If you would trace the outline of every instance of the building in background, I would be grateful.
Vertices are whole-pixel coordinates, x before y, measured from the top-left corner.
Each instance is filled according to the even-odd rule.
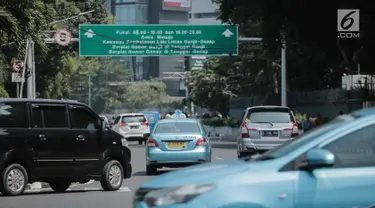
[[[105,0],[105,6],[110,13],[115,16],[116,20],[116,24],[128,25],[143,24],[148,24],[148,0]],[[144,64],[143,57],[123,57],[119,60],[125,63],[127,69],[132,70],[134,74],[133,81],[139,81],[145,79],[144,68]]]
[[[149,10],[148,16],[149,24],[189,24],[189,19],[188,17],[191,10],[192,3],[191,0],[148,0]],[[189,68],[189,59],[183,56],[166,56],[162,57],[149,57],[147,61],[147,73],[148,77],[161,77],[165,76],[163,72],[182,72]],[[175,97],[185,97],[185,87],[180,83],[184,80],[164,80],[167,86],[166,90],[168,95]]]
[[[218,4],[214,3],[214,1],[212,0],[192,0],[192,8],[190,12],[189,13],[189,24],[208,25],[217,24],[221,24],[221,21],[216,19],[219,17],[220,13],[218,12],[219,6]]]

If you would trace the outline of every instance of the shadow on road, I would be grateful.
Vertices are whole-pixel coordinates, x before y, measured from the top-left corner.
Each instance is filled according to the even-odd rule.
[[[64,192],[56,192],[52,190],[43,190],[41,191],[27,191],[19,197],[26,196],[41,195],[50,195],[67,194],[85,193],[94,192],[106,192],[102,190],[71,190]],[[13,197],[17,197],[19,196],[4,196],[1,194],[0,193],[0,198]]]
[[[213,148],[226,149],[236,149],[237,147],[237,143],[235,142],[212,142],[212,146]]]
[[[146,171],[139,171],[135,173],[131,176],[148,176],[146,173]],[[158,170],[156,174],[153,175],[159,175],[170,172],[172,170]]]

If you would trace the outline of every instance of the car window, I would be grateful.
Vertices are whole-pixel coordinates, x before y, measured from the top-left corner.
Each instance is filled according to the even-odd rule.
[[[201,133],[199,127],[197,123],[191,122],[176,122],[174,123],[162,123],[158,124],[154,132],[155,133]]]
[[[5,128],[28,128],[29,126],[29,122],[27,108],[25,103],[0,103],[0,127]]]
[[[37,107],[32,107],[32,111],[33,125],[34,128],[42,128],[44,127],[43,112],[41,108]]]
[[[114,122],[114,124],[118,123],[121,117],[119,116],[117,116]]]
[[[66,108],[65,105],[57,105],[59,106],[51,105],[40,105],[42,106],[37,107],[41,109],[43,113],[42,113],[45,126],[44,124],[45,129],[46,128],[69,128],[69,126]]]
[[[142,115],[136,115],[132,116],[123,116],[122,118],[122,122],[125,123],[143,122],[146,122],[146,120],[144,116]]]
[[[335,155],[336,161],[334,168],[354,167],[358,167],[375,166],[375,125],[370,126],[366,127],[340,138],[322,148],[331,151]]]
[[[258,109],[250,109],[247,118],[251,123],[262,123],[266,122],[279,123],[286,123],[295,122],[294,118],[290,110],[289,109],[277,108],[267,109],[269,108],[260,108]]]
[[[72,128],[79,129],[84,129],[93,130],[98,129],[98,124],[97,126],[98,119],[97,117],[87,110],[81,107],[72,107],[70,113],[71,111],[71,116]]]

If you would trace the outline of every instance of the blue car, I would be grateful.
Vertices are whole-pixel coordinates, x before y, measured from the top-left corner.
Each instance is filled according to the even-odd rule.
[[[164,119],[158,121],[150,137],[147,141],[146,150],[146,169],[147,175],[152,175],[156,173],[158,168],[168,167],[171,168],[183,167],[196,164],[211,162],[211,144],[203,126],[198,119],[189,119],[185,118],[181,119]]]
[[[164,174],[144,184],[136,191],[134,199],[134,207],[139,208],[155,207],[166,208],[305,208],[366,208],[375,207],[375,109],[367,109],[348,115],[342,115],[327,124],[310,131],[280,146],[261,155],[235,160],[196,166]]]

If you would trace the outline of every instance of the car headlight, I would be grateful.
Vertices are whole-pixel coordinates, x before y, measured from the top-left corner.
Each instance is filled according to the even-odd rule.
[[[203,185],[188,185],[175,188],[170,188],[160,189],[152,191],[145,195],[144,201],[151,207],[158,206],[164,206],[176,204],[186,203],[190,201],[196,197],[209,191],[215,188],[211,185],[205,184]]]
[[[128,142],[126,138],[121,138],[121,140],[122,146],[127,147],[128,146]]]

